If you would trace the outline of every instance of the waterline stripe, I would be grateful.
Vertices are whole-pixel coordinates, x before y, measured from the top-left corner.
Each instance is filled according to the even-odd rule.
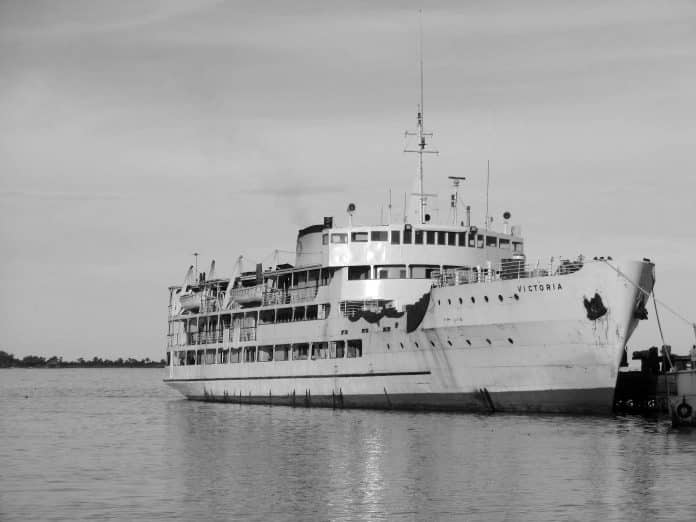
[[[199,378],[167,379],[162,380],[166,383],[175,382],[221,381],[256,380],[296,379],[338,378],[365,377],[403,376],[422,375],[430,375],[431,371],[426,371],[385,372],[361,373],[326,374],[320,375],[296,375],[274,376],[244,377],[221,377]]]

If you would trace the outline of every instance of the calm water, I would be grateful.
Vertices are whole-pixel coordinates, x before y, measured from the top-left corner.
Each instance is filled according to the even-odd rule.
[[[188,402],[161,383],[162,370],[83,370],[0,370],[0,520],[266,520],[461,519],[472,520],[599,520],[694,519],[696,479],[696,431],[674,431],[668,423],[629,418],[436,414],[328,410]]]

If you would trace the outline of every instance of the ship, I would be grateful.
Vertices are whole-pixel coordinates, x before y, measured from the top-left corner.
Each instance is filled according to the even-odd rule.
[[[426,140],[432,135],[424,130],[421,58],[421,88],[416,131],[407,134],[417,145],[406,151],[418,153],[417,187],[410,214],[404,211],[403,218],[371,225],[354,222],[355,204],[349,204],[341,224],[331,215],[298,231],[293,262],[246,267],[241,257],[227,279],[188,271],[183,285],[170,286],[165,382],[189,399],[238,403],[317,407],[437,410],[478,412],[611,413],[619,367],[629,337],[647,313],[645,306],[654,284],[654,265],[649,259],[616,261],[610,257],[577,257],[528,262],[520,226],[511,225],[509,212],[504,213],[502,227],[494,228],[488,216],[480,227],[471,223],[471,207],[461,208],[457,187],[462,178],[450,176],[456,190],[451,195],[452,220],[436,224],[429,212],[429,196],[423,188],[423,157],[433,151]]]

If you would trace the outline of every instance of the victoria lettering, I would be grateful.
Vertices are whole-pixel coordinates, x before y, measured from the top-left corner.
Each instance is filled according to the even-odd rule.
[[[532,292],[543,292],[558,291],[563,289],[561,283],[551,282],[553,283],[541,283],[525,285],[518,285],[517,291],[521,293]]]

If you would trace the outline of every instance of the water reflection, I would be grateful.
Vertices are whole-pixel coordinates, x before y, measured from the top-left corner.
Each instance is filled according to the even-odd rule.
[[[658,482],[671,474],[664,471],[665,456],[674,455],[675,464],[684,469],[676,441],[667,428],[646,421],[566,417],[487,416],[295,409],[179,402],[169,406],[171,447],[180,448],[181,502],[176,511],[191,511],[191,498],[186,493],[194,490],[208,512],[253,517],[261,512],[281,516],[288,513],[320,519],[347,519],[357,515],[371,517],[402,515],[415,518],[442,517],[555,519],[577,511],[590,518],[623,519],[627,516],[659,515],[664,505],[664,493]]]
[[[0,458],[0,517],[4,520],[66,520],[112,518],[135,520],[173,519],[188,520],[272,519],[333,520],[382,519],[552,520],[572,518],[614,520],[660,518],[691,519],[690,492],[696,484],[696,430],[671,430],[669,422],[632,418],[435,414],[312,409],[200,403],[183,400],[160,383],[158,374],[143,370],[134,371],[68,371],[4,372],[0,381]]]

